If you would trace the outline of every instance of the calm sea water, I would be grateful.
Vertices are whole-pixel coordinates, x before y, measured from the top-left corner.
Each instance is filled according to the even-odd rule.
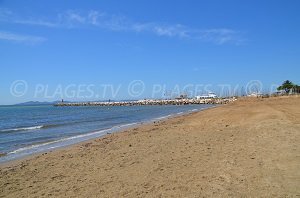
[[[198,105],[176,106],[147,106],[115,107],[58,107],[46,106],[0,106],[0,153],[5,155],[0,158],[0,162],[11,160],[38,152],[42,152],[84,141],[93,138],[102,136],[108,133],[115,132],[121,129],[145,122],[149,121],[158,120],[170,116],[208,108],[213,105]]]

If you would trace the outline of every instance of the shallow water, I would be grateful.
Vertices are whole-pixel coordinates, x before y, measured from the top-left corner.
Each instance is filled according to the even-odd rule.
[[[161,119],[170,116],[208,108],[213,105],[197,105],[175,106],[141,106],[101,107],[56,107],[48,105],[42,106],[0,106],[0,154],[5,154],[5,156],[0,158],[0,162],[2,162],[14,159],[39,152],[47,151],[56,148],[69,145],[90,139],[102,136],[108,133],[114,132],[133,125],[157,119]]]

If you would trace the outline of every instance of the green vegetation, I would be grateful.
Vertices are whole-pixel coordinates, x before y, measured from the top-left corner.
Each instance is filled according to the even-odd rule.
[[[284,81],[282,85],[277,88],[278,91],[284,91],[286,93],[300,93],[300,86],[291,82],[292,81],[287,80],[285,81]]]

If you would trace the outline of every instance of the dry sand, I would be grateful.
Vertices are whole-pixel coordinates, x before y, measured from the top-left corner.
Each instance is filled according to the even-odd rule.
[[[106,136],[106,137],[34,157],[20,162],[16,162],[0,169],[0,197],[164,197],[300,197],[300,97],[288,98],[254,99],[240,100],[235,103],[179,117],[153,124],[143,126],[120,133]]]

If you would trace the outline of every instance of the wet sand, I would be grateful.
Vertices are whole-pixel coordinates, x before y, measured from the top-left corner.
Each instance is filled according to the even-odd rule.
[[[300,97],[280,97],[282,98],[258,99],[243,99],[227,105],[143,126],[66,148],[11,163],[0,168],[0,197],[228,197],[300,197]]]

